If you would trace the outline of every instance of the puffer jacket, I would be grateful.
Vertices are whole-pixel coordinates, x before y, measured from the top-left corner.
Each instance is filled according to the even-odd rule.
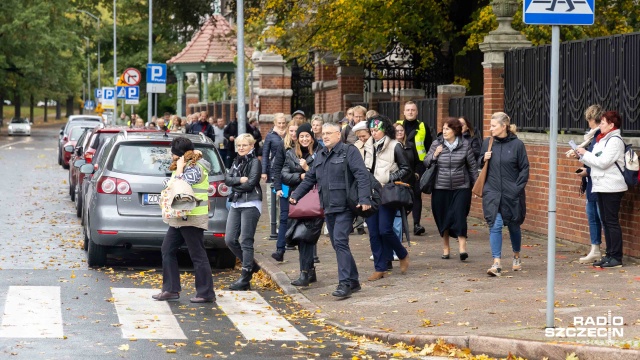
[[[618,129],[609,132],[594,145],[593,150],[584,154],[580,161],[590,167],[590,176],[592,180],[592,192],[597,193],[608,193],[623,192],[629,190],[620,169],[624,169],[625,162],[624,158],[625,154],[625,144],[620,135],[620,130]]]
[[[438,167],[436,177],[435,189],[446,190],[453,190],[469,188],[473,186],[478,176],[476,159],[470,142],[461,137],[458,137],[458,144],[451,152],[441,137],[433,141],[424,162],[425,167],[429,167],[436,163]],[[442,152],[434,160],[434,155],[436,148],[441,145],[443,146]]]
[[[529,162],[524,143],[513,133],[509,133],[505,138],[494,137],[492,148],[492,155],[489,163],[486,181],[484,186],[482,199],[484,216],[489,226],[493,226],[497,213],[501,214],[504,225],[515,224],[519,225],[524,222],[526,214],[526,203],[525,188],[529,178]],[[485,138],[482,146],[481,159],[484,159],[484,153],[488,150],[489,138]]]
[[[228,197],[231,202],[234,198],[238,203],[253,201],[262,201],[262,190],[260,185],[261,175],[261,166],[260,162],[256,157],[252,156],[248,163],[244,168],[241,176],[232,176],[230,169],[225,176],[225,184],[231,188],[231,193]],[[244,183],[240,182],[241,177],[247,177],[248,181]],[[240,157],[238,156],[234,162],[234,163],[238,161]]]
[[[299,165],[299,159],[293,148],[287,151],[285,155],[285,161],[283,166],[281,179],[281,183],[289,186],[290,190],[290,193],[292,193],[302,181],[301,176],[306,171]],[[315,159],[315,152],[318,147],[317,142],[315,145],[316,149],[314,149],[314,155],[308,155],[305,159],[310,169]]]
[[[283,143],[283,138],[277,133],[272,129],[266,136],[263,144],[262,151],[262,174],[266,174],[268,177],[268,181],[273,181],[273,175],[271,172],[272,167],[275,156],[280,149]]]
[[[408,183],[413,172],[407,159],[404,154],[404,149],[402,145],[394,139],[385,136],[385,141],[374,153],[375,141],[371,136],[364,145],[365,152],[364,159],[365,165],[373,173],[375,178],[379,181],[382,186],[390,182],[400,181]],[[375,153],[375,166],[374,163],[374,156],[370,156]]]

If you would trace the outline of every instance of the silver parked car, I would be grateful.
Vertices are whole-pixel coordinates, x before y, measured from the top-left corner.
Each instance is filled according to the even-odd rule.
[[[235,263],[235,256],[227,249],[224,239],[228,211],[226,207],[227,196],[230,190],[224,183],[225,168],[221,159],[211,140],[203,136],[194,135],[154,133],[128,133],[124,130],[105,145],[98,163],[83,165],[80,169],[83,174],[94,174],[91,178],[84,179],[87,184],[85,191],[84,228],[85,240],[88,244],[88,265],[92,267],[103,266],[107,263],[107,255],[111,250],[136,248],[159,249],[169,226],[162,221],[159,203],[160,194],[168,181],[171,173],[168,169],[172,161],[170,147],[171,140],[178,136],[185,136],[193,142],[196,149],[202,151],[204,159],[212,165],[209,174],[209,221],[208,230],[204,232],[204,243],[216,267],[222,268],[233,267]]]

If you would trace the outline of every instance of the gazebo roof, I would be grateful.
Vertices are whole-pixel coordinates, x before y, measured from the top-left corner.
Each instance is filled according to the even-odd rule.
[[[183,71],[200,71],[205,70],[211,72],[235,72],[234,59],[236,55],[236,39],[235,32],[229,23],[223,16],[217,14],[209,18],[201,28],[197,31],[189,42],[181,52],[166,62]],[[245,47],[245,54],[252,49]],[[248,57],[250,58],[250,51]]]

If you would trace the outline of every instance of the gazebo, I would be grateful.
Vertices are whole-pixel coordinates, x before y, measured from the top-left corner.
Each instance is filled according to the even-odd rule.
[[[226,75],[228,83],[231,84],[231,79],[236,70],[236,66],[234,62],[237,53],[235,32],[224,16],[216,14],[209,18],[201,28],[195,34],[182,51],[166,62],[176,75],[178,84],[177,115],[184,116],[186,112],[186,101],[184,83],[186,73],[195,73],[198,81],[199,97],[200,102],[206,102],[208,91],[208,75],[214,73]],[[247,50],[245,46],[245,56]]]

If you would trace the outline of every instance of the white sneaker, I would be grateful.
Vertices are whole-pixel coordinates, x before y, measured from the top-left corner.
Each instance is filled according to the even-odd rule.
[[[372,254],[369,259],[369,260],[373,261],[374,260],[374,256]]]
[[[397,255],[395,253],[393,256],[393,261],[399,261],[399,259]]]

